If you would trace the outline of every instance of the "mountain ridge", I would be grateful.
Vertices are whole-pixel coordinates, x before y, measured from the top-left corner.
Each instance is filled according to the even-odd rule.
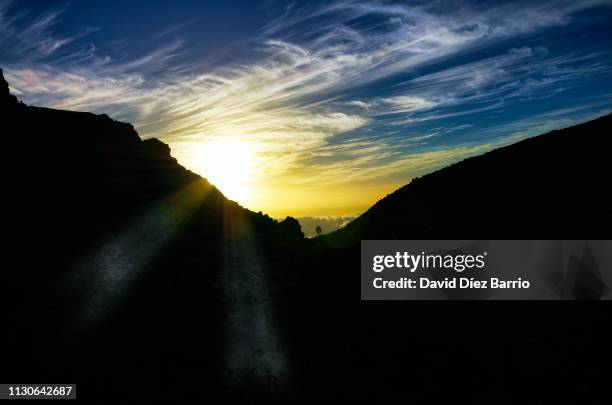
[[[410,237],[416,239],[440,239],[489,238],[509,238],[555,239],[571,233],[575,239],[577,232],[586,238],[596,235],[605,239],[609,234],[605,229],[612,229],[612,201],[605,195],[603,175],[609,170],[606,154],[612,146],[612,141],[607,134],[612,133],[612,112],[597,119],[529,138],[458,162],[431,173],[419,177],[378,201],[362,215],[339,230],[320,238],[333,246],[353,244],[360,239],[391,239]],[[480,216],[495,218],[492,222],[472,220]],[[494,221],[501,232],[486,226]],[[593,197],[592,190],[600,190],[601,194]],[[489,202],[489,206],[482,204],[483,200]],[[491,205],[499,212],[490,210]]]
[[[77,381],[82,394],[110,399],[117,393],[154,398],[146,392],[151,383],[162,386],[164,373],[179,372],[194,362],[198,364],[197,380],[206,379],[217,388],[206,395],[217,396],[226,389],[228,372],[242,376],[252,371],[242,364],[227,366],[223,348],[227,340],[244,341],[249,328],[268,323],[268,315],[256,312],[293,279],[290,270],[303,260],[303,234],[296,220],[288,216],[283,222],[249,210],[228,199],[207,180],[181,166],[171,155],[170,147],[157,139],[141,140],[131,124],[117,122],[105,115],[27,106],[11,96],[7,82],[0,79],[0,120],[7,152],[2,161],[6,177],[7,203],[4,231],[10,237],[6,259],[14,268],[4,269],[1,298],[10,330],[3,337],[12,348],[34,344],[46,353],[42,362],[33,353],[24,355],[8,354],[4,360],[5,378]],[[246,353],[247,360],[258,357],[259,351],[275,351],[276,347],[255,347]],[[228,315],[244,326],[244,330],[225,327]],[[138,388],[128,394],[119,382],[129,380]],[[28,320],[36,313],[36,323]]]
[[[98,115],[88,112],[67,111],[48,108],[27,106],[10,93],[8,84],[4,78],[2,69],[0,69],[0,107],[11,110],[11,114],[27,114],[30,120],[52,133],[61,134],[61,136],[45,137],[39,134],[28,140],[16,140],[30,142],[34,140],[45,142],[44,147],[53,149],[65,158],[74,153],[89,153],[98,159],[97,163],[103,162],[107,159],[113,159],[112,164],[105,164],[104,169],[120,172],[122,170],[148,169],[154,172],[158,170],[172,171],[182,181],[195,181],[201,178],[207,186],[212,187],[215,195],[220,196],[221,192],[204,178],[180,165],[172,155],[170,147],[157,138],[141,139],[132,124],[114,120],[105,114]],[[295,229],[295,220],[288,216],[281,224],[285,221],[284,229]],[[149,166],[140,168],[130,167],[130,161],[147,162]],[[233,205],[258,216],[258,214],[240,206],[232,201]],[[64,123],[70,123],[73,128],[60,128]],[[16,117],[11,117],[10,122],[17,122]],[[264,214],[263,217],[270,219],[270,223],[276,222]],[[77,163],[85,163],[83,158]]]
[[[0,119],[7,151],[3,159],[7,205],[4,231],[10,237],[1,295],[7,338],[0,377],[7,381],[65,381],[77,383],[81,398],[144,400],[266,401],[316,403],[323,399],[356,402],[397,397],[428,400],[440,386],[495,398],[509,385],[518,386],[514,403],[538,390],[548,397],[585,404],[585,395],[607,388],[605,360],[594,367],[587,360],[603,356],[597,347],[607,347],[609,308],[602,305],[469,302],[363,302],[359,300],[360,239],[450,238],[465,239],[610,238],[610,200],[606,192],[611,117],[530,139],[455,164],[418,179],[387,196],[341,230],[313,239],[304,239],[298,223],[290,217],[280,223],[228,200],[206,180],[179,165],[163,142],[153,139],[141,141],[131,124],[117,123],[107,116],[26,106],[11,95],[4,79],[0,81]],[[549,386],[565,386],[561,393],[550,391]],[[499,342],[505,339],[513,343],[502,348]]]

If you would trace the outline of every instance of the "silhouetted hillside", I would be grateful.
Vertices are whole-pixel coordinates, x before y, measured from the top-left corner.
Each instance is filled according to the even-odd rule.
[[[612,235],[612,197],[608,191],[609,156],[612,144],[612,113],[597,120],[532,138],[471,158],[416,179],[379,201],[365,213],[342,229],[324,237],[325,241],[334,246],[357,244],[362,239],[609,239]]]
[[[254,213],[225,198],[212,184],[178,164],[167,145],[156,139],[141,140],[132,125],[112,120],[108,116],[27,106],[10,96],[6,82],[0,73],[0,123],[5,150],[4,167],[6,214],[3,230],[8,239],[8,263],[15,264],[3,270],[2,295],[8,312],[5,321],[10,324],[9,347],[35,347],[34,351],[4,357],[2,377],[12,380],[66,380],[80,379],[82,392],[112,397],[114,391],[146,397],[150,395],[115,384],[123,378],[142,388],[159,384],[166,378],[179,379],[161,398],[174,394],[174,388],[196,390],[191,374],[195,368],[198,379],[205,378],[216,391],[193,394],[198,397],[221,395],[228,372],[257,379],[269,372],[264,368],[253,370],[252,357],[259,351],[271,357],[277,348],[269,343],[247,345],[239,360],[227,360],[226,342],[248,340],[251,327],[267,328],[268,316],[250,308],[263,308],[279,288],[290,282],[292,268],[301,261],[303,235],[295,218],[277,222],[266,215]],[[226,327],[231,317],[237,325]],[[38,360],[42,351],[46,360]]]
[[[425,176],[388,196],[343,229],[313,240],[304,239],[298,222],[291,217],[280,223],[226,199],[213,185],[178,164],[163,141],[141,140],[132,126],[101,115],[26,106],[10,95],[0,70],[0,126],[2,130],[6,255],[1,286],[4,350],[0,364],[1,382],[78,383],[78,397],[113,402],[120,398],[136,402],[157,400],[186,402],[192,400],[226,403],[233,399],[307,403],[371,401],[375,403],[429,399],[439,391],[468,394],[496,403],[522,403],[538,397],[575,403],[595,403],[606,394],[608,355],[599,349],[608,345],[609,307],[590,303],[570,305],[476,302],[359,302],[359,240],[365,238],[610,239],[611,206],[607,190],[611,116],[531,139],[465,161]]]
[[[288,312],[283,320],[295,338],[314,330],[326,332],[309,334],[309,343],[294,358],[305,376],[319,375],[319,383],[307,387],[335,393],[338,400],[344,397],[339,392],[359,392],[353,397],[379,403],[414,399],[428,403],[439,391],[497,403],[596,403],[607,397],[604,364],[612,359],[606,351],[605,324],[611,310],[609,302],[587,302],[564,305],[547,302],[427,302],[403,301],[359,302],[360,239],[612,239],[612,198],[608,189],[612,140],[612,114],[596,120],[532,138],[463,161],[417,179],[381,200],[365,213],[340,230],[313,240],[319,249],[318,259],[324,272],[315,272],[307,284],[315,287],[293,291],[293,300],[308,300],[316,288],[316,298],[308,308],[311,324],[293,323]],[[317,368],[310,359],[313,352],[326,359],[325,367]],[[552,392],[551,387],[564,387],[562,392]]]

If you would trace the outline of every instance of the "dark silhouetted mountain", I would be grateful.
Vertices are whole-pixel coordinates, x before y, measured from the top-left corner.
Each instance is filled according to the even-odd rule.
[[[226,197],[206,180],[182,167],[171,155],[169,146],[157,139],[141,140],[132,126],[102,115],[26,106],[11,96],[4,77],[0,81],[0,123],[4,147],[5,209],[4,234],[9,238],[7,262],[14,264],[3,271],[2,296],[9,311],[5,318],[10,325],[9,347],[37,347],[38,354],[8,356],[2,361],[7,380],[83,380],[81,392],[112,397],[106,381],[113,380],[118,392],[127,393],[117,381],[131,379],[143,389],[161,384],[165,378],[185,380],[171,383],[186,389],[194,378],[207,380],[213,388],[205,394],[194,384],[185,396],[208,397],[224,392],[227,373],[240,373],[240,378],[253,372],[250,358],[259,350],[277,350],[268,343],[252,347],[238,365],[227,364],[226,340],[242,341],[254,327],[266,328],[267,316],[255,314],[283,284],[290,282],[292,268],[301,262],[303,236],[298,221],[289,217],[280,223],[263,214],[249,211]],[[234,317],[235,327],[226,327],[228,317]],[[268,370],[257,369],[255,379]],[[46,361],[36,360],[43,351]],[[161,398],[174,395],[169,389]]]
[[[294,322],[295,306],[288,306],[281,319],[294,340],[306,335],[310,339],[294,355],[294,362],[300,365],[303,376],[318,375],[317,383],[304,384],[312,391],[334,392],[340,402],[343,392],[359,392],[353,397],[378,403],[421,398],[428,402],[439,390],[476,399],[486,397],[500,403],[537,402],[552,403],[558,401],[594,403],[608,395],[604,390],[604,368],[612,359],[605,351],[605,320],[612,309],[608,302],[588,302],[560,305],[548,302],[429,302],[401,301],[359,302],[360,241],[370,239],[612,239],[612,197],[608,189],[612,140],[612,114],[599,119],[525,140],[458,163],[417,179],[382,199],[361,216],[337,231],[311,240],[318,248],[318,257],[307,288],[294,289],[291,300],[308,303],[308,316]],[[600,297],[607,289],[586,257],[569,271],[570,283],[559,280],[560,297]],[[312,353],[325,360],[324,367],[318,367],[312,360]],[[564,386],[563,394],[546,389],[553,386]]]
[[[390,195],[340,231],[311,240],[304,239],[298,222],[290,217],[280,223],[260,213],[254,213],[225,198],[212,184],[178,164],[167,145],[156,139],[141,140],[132,126],[101,115],[26,106],[10,95],[3,77],[0,81],[0,127],[2,131],[5,256],[1,287],[4,349],[0,369],[0,381],[78,383],[78,397],[114,403],[118,398],[135,401],[185,401],[195,399],[225,403],[233,399],[309,403],[407,400],[431,399],[435,392],[466,393],[498,403],[537,402],[541,398],[577,403],[597,403],[607,386],[607,326],[610,308],[596,303],[577,303],[571,306],[542,303],[443,302],[359,302],[359,240],[364,238],[559,239],[610,238],[610,201],[607,192],[610,117],[537,137],[467,160],[421,178]],[[572,294],[596,297],[603,289],[585,255],[573,274],[592,287]]]
[[[3,71],[0,67],[0,108],[1,106],[5,112],[15,107],[19,104],[15,96],[11,95],[9,90],[9,86],[5,79],[3,73]]]
[[[612,114],[593,121],[524,140],[460,162],[419,178],[382,199],[365,213],[342,229],[323,238],[334,247],[358,244],[361,239],[607,239],[612,238],[612,197],[608,191],[609,156],[612,144]]]

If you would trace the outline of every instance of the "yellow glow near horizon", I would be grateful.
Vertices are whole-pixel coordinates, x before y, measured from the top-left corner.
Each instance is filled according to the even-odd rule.
[[[181,164],[210,181],[228,198],[253,211],[261,211],[275,218],[312,216],[316,217],[343,216],[360,214],[383,197],[409,182],[411,178],[430,172],[459,160],[492,149],[491,144],[416,153],[382,167],[361,168],[357,172],[351,162],[344,161],[342,165],[306,165],[291,156],[290,143],[280,145],[262,142],[253,136],[219,136],[209,139],[172,144],[172,148]]]
[[[221,191],[225,196],[242,204],[246,204],[250,200],[251,190],[250,181],[252,180],[253,172],[253,166],[255,152],[253,145],[247,142],[243,142],[231,140],[220,140],[203,143],[197,157],[198,161],[197,168],[198,172]]]

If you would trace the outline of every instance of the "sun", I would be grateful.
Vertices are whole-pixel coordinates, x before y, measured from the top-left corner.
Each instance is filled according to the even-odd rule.
[[[198,166],[199,174],[206,178],[215,186],[227,197],[242,204],[248,204],[251,192],[251,188],[249,183],[253,174],[254,148],[252,144],[247,142],[228,140],[221,140],[202,143],[200,150]]]

